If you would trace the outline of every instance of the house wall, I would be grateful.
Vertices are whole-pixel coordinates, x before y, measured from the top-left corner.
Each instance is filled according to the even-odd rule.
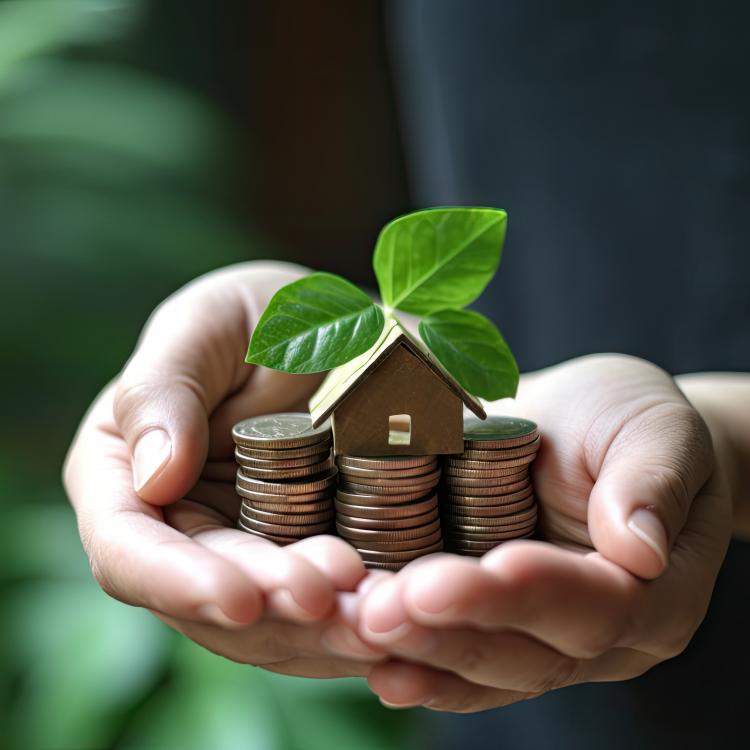
[[[463,449],[463,403],[426,365],[402,346],[398,346],[336,409],[333,416],[333,426],[336,453],[364,456],[383,455],[417,455],[451,453],[460,453]],[[388,445],[389,415],[408,414],[412,417],[410,445]]]

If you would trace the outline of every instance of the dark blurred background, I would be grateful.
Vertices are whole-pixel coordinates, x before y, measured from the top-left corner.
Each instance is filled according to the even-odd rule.
[[[60,483],[60,465],[77,424],[91,399],[124,363],[150,310],[163,298],[196,275],[228,263],[263,257],[293,259],[370,283],[370,254],[378,229],[388,219],[409,208],[385,51],[381,4],[376,1],[309,3],[172,0],[0,0],[0,294],[2,426],[0,453],[0,549],[3,671],[0,686],[0,746],[12,748],[196,748],[387,748],[409,743],[410,717],[383,710],[364,685],[350,681],[316,682],[283,678],[223,661],[178,637],[146,613],[109,600],[92,581]]]

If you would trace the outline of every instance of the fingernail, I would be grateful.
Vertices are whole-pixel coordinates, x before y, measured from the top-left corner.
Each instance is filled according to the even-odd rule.
[[[663,524],[656,514],[648,508],[639,508],[633,512],[627,523],[628,528],[658,556],[663,565],[667,566],[668,543],[667,534]]]
[[[246,627],[247,623],[241,623],[230,618],[221,610],[217,604],[213,603],[207,603],[197,607],[197,614],[200,619],[205,620],[215,625],[226,628],[236,629]]]
[[[389,643],[404,637],[412,627],[407,616],[399,597],[399,584],[394,578],[383,582],[369,594],[364,604],[361,617],[362,621],[361,630],[368,640],[372,640],[379,644],[384,643]]]
[[[382,655],[368,647],[357,636],[350,628],[342,624],[335,624],[324,631],[321,637],[321,643],[327,650],[335,655],[354,658],[361,658],[371,660],[380,659]]]
[[[172,454],[172,445],[169,435],[162,429],[152,429],[142,435],[136,444],[133,453],[133,462],[134,484],[136,491],[140,493],[150,482],[158,476],[169,461]]]
[[[272,592],[269,597],[269,603],[284,616],[293,618],[304,621],[310,622],[319,619],[316,615],[310,612],[301,606],[294,597],[291,591],[287,589],[281,589]]]
[[[391,709],[402,709],[414,708],[420,704],[410,703],[400,704],[392,703],[387,701],[382,698],[379,698],[381,704],[385,707]]]

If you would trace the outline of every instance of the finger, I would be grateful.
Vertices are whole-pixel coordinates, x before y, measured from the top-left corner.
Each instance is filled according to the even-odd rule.
[[[134,487],[139,496],[153,504],[167,504],[181,498],[195,483],[206,458],[208,445],[208,416],[225,394],[238,387],[247,376],[247,370],[241,370],[242,358],[238,355],[244,338],[242,308],[230,299],[219,300],[211,289],[199,283],[180,292],[159,307],[145,328],[136,350],[121,376],[116,391],[113,410],[116,423],[131,451]],[[235,311],[238,321],[227,316],[227,309]]]
[[[640,577],[650,579],[659,576],[668,564],[670,549],[685,523],[692,501],[712,471],[713,459],[710,436],[704,423],[696,411],[686,403],[661,403],[628,420],[608,449],[590,495],[588,515],[589,532],[595,547],[604,556]]]
[[[408,635],[389,644],[387,648],[389,654],[453,673],[475,684],[501,689],[529,693],[541,693],[576,682],[579,674],[579,660],[567,656],[525,635],[512,632],[488,633],[470,629],[432,629],[416,640]]]
[[[300,556],[307,560],[327,578],[337,591],[354,591],[367,574],[363,561],[354,548],[342,539],[328,535],[317,535],[296,542],[286,547],[289,552]]]
[[[191,501],[182,501],[164,510],[169,523],[199,544],[237,566],[258,584],[266,596],[269,612],[295,622],[308,623],[326,618],[335,608],[335,589],[326,576],[307,559],[260,537],[235,529],[228,528],[219,521],[208,523],[204,509]]]
[[[112,596],[127,603],[160,611],[176,617],[212,622],[224,626],[235,626],[255,621],[261,613],[263,602],[259,587],[235,565],[195,543],[162,522],[160,511],[139,499],[132,489],[127,449],[111,432],[93,429],[97,414],[93,413],[75,441],[66,465],[65,480],[66,488],[77,514],[83,542],[90,559],[93,572],[103,589]],[[97,410],[108,410],[100,403]]]
[[[476,685],[450,673],[424,666],[396,661],[389,661],[372,667],[368,679],[369,688],[380,697],[382,703],[388,707],[403,708],[422,706],[436,710],[464,713],[479,711],[511,704],[528,697],[527,694]]]
[[[481,558],[478,567],[452,564],[448,569],[449,561],[440,561],[414,570],[402,595],[403,603],[411,619],[422,626],[443,627],[473,626],[492,632],[510,628],[527,634],[563,653],[576,658],[593,658],[620,642],[635,638],[632,612],[639,612],[644,594],[644,584],[616,565],[598,556],[584,556],[543,543],[526,541],[505,544]]]

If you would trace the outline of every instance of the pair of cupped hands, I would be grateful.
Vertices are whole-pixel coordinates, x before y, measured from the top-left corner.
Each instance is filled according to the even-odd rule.
[[[440,553],[415,561],[397,574],[366,570],[355,550],[334,536],[316,536],[282,548],[234,528],[238,512],[231,426],[255,414],[303,410],[320,377],[294,376],[249,366],[242,362],[248,336],[274,291],[306,272],[298,267],[271,262],[242,264],[209,274],[182,289],[156,309],[123,373],[102,392],[86,415],[71,448],[63,474],[94,576],[108,595],[149,610],[166,623],[216,654],[281,673],[311,677],[362,676],[386,706],[421,706],[444,711],[473,711],[501,706],[574,683],[629,679],[683,650],[703,618],[730,535],[731,505],[721,474],[715,471],[711,438],[703,421],[666,372],[642,360],[616,355],[589,356],[522,377],[517,399],[501,409],[533,420],[540,425],[542,447],[532,470],[543,541],[511,541],[477,559]]]

